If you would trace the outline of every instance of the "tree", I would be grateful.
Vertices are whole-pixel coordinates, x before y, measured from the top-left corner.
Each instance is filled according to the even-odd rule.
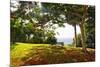
[[[88,14],[86,18],[87,18],[85,21],[84,25],[85,35],[86,39],[85,37],[85,43],[87,47],[91,48],[95,48],[95,7],[93,6],[88,6],[88,11],[87,9]],[[81,38],[80,34],[79,33],[78,38],[77,40],[79,41],[77,42],[81,44],[76,45],[78,46],[82,46],[81,43]]]
[[[77,34],[77,43],[76,47],[82,47],[82,45],[81,42],[82,44],[81,39],[81,34]],[[75,42],[75,36],[73,39],[73,45]]]
[[[33,2],[19,1],[18,3],[20,4],[16,6],[14,6],[14,4],[11,5],[11,7],[16,7],[18,9],[15,11],[11,10],[11,42],[23,42],[38,43],[45,43],[46,39],[46,37],[48,37],[50,36],[46,34],[49,34],[48,31],[51,32],[51,30],[47,29],[50,27],[51,28],[51,25],[46,23],[50,21],[48,17],[48,15],[44,14],[40,8],[38,4],[38,2]],[[53,32],[50,34],[53,34],[52,37],[54,36],[54,33]],[[53,31],[53,27],[52,29]]]
[[[69,13],[69,15],[67,17],[67,23],[73,26],[74,27],[74,31],[75,37],[74,42],[75,46],[74,44],[75,48],[77,44],[77,34],[76,29],[76,25],[78,25],[80,21],[77,16],[74,15]]]
[[[90,6],[88,9],[88,17],[89,17],[86,22],[85,25],[86,39],[86,41],[87,47],[94,48],[95,48],[95,6]]]
[[[82,41],[81,42],[82,42],[81,44],[82,44],[83,51],[86,52],[86,44],[85,44],[85,31],[84,31],[84,24],[86,19],[87,19],[87,14],[89,13],[87,11],[88,10],[88,6],[87,5],[72,5],[70,6],[70,10],[68,11],[68,13],[71,13],[71,14],[69,14],[69,17],[72,14],[72,16],[75,15],[75,18],[72,18],[72,20],[75,19],[74,21],[76,20],[77,23],[79,26],[81,31],[81,38],[83,38],[81,39]],[[68,15],[68,14],[67,15]]]
[[[46,41],[47,44],[55,45],[57,43],[57,39],[54,37],[48,37]]]
[[[59,24],[62,24],[63,25],[64,23],[68,23],[68,22],[66,22],[65,20],[68,20],[69,22],[68,17],[73,16],[74,14],[75,18],[69,20],[74,20],[74,19],[77,20],[77,23],[79,26],[81,31],[81,37],[82,39],[81,40],[82,40],[82,47],[84,52],[86,52],[86,43],[85,43],[85,39],[87,39],[85,38],[85,30],[84,30],[84,25],[86,21],[85,21],[87,18],[90,18],[86,16],[88,15],[88,12],[87,11],[88,11],[88,8],[89,6],[86,5],[72,5],[70,4],[70,5],[69,4],[67,5],[66,4],[53,4],[53,3],[43,3],[44,5],[43,6],[45,6],[47,8],[47,10],[49,10],[49,12],[52,14],[52,16],[56,18],[56,22],[52,22],[55,23],[59,25]],[[67,16],[63,18],[63,20],[61,20],[61,22],[59,22],[59,20],[57,20],[57,19],[61,15]],[[69,14],[69,13],[71,13]],[[65,22],[63,23],[63,22]],[[67,17],[67,18],[66,17]],[[74,23],[74,22],[73,22]]]
[[[28,11],[27,7],[29,6],[30,8],[30,4],[33,4],[31,2],[27,2],[22,1],[18,2],[18,5],[11,4],[11,9],[12,7],[11,14],[11,42],[24,42],[26,38],[26,36],[24,28],[25,21],[28,20],[29,17],[27,13]],[[14,9],[15,8],[18,10],[14,11]]]
[[[19,6],[17,11],[13,12],[11,12],[11,18],[14,19],[12,18],[16,19],[21,18],[20,22],[21,21],[20,25],[21,24],[20,26],[22,26],[19,28],[23,29],[23,28],[23,26],[27,19],[30,23],[33,23],[33,27],[32,31],[33,37],[36,33],[37,31],[38,33],[38,35],[40,35],[40,31],[39,33],[38,30],[42,29],[42,30],[46,32],[42,32],[41,37],[45,39],[45,33],[47,33],[45,29],[46,24],[51,23],[50,27],[54,25],[55,24],[59,24],[57,25],[61,27],[64,26],[64,23],[68,23],[74,26],[75,31],[76,29],[76,24],[80,26],[81,32],[82,47],[84,52],[86,52],[86,46],[85,41],[86,43],[85,32],[85,28],[84,30],[85,26],[84,25],[86,21],[89,17],[87,16],[88,14],[88,10],[89,6],[85,5],[73,5],[69,4],[71,5],[67,4],[69,5],[65,4],[61,4],[55,3],[57,4],[49,3],[42,3],[42,7],[40,9],[36,2],[34,2],[35,5],[33,6],[33,2],[26,2],[20,1],[19,4],[20,2],[20,6]],[[23,34],[23,31],[23,30],[19,32]],[[75,38],[76,36],[76,30],[75,32]],[[16,21],[15,19],[14,21]],[[38,29],[39,27],[40,29]],[[31,35],[30,33],[29,35]]]

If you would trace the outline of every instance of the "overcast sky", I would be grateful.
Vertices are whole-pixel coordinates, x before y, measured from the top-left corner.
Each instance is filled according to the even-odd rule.
[[[67,24],[65,24],[65,27],[59,27],[54,31],[59,33],[59,36],[57,33],[55,37],[58,38],[73,38],[74,36],[74,29],[71,25]],[[77,34],[80,33],[80,29],[78,25],[77,28]]]

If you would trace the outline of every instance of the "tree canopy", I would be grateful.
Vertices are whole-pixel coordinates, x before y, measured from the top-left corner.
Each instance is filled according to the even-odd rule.
[[[56,27],[55,26],[56,23],[59,27],[64,27],[64,23],[67,23],[73,26],[75,30],[75,38],[77,39],[76,33],[76,26],[77,24],[80,28],[81,32],[81,41],[82,39],[81,43],[84,51],[86,50],[86,39],[90,37],[90,35],[92,32],[94,33],[95,29],[94,29],[95,27],[91,24],[90,23],[90,22],[94,22],[94,12],[90,12],[94,10],[95,9],[91,6],[85,5],[66,4],[56,3],[40,3],[40,4],[39,6],[39,2],[33,2],[19,1],[19,5],[15,6],[12,4],[11,3],[11,7],[16,8],[18,9],[15,11],[12,10],[11,13],[11,41],[15,42],[17,41],[26,42],[41,43],[45,43],[46,39],[54,39],[56,41],[55,37],[55,33],[54,31]],[[90,32],[89,28],[87,27],[91,27],[92,25],[93,27],[92,31],[93,29],[94,31]],[[89,35],[87,38],[86,35]],[[36,42],[36,41],[40,41],[41,42]],[[94,35],[93,38],[91,39],[94,39]],[[93,21],[90,20],[92,19]],[[77,41],[76,39],[76,43]]]

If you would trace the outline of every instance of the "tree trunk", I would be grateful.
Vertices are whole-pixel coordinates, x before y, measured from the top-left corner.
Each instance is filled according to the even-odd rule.
[[[86,49],[85,39],[85,35],[84,31],[85,33],[84,28],[84,24],[82,23],[78,26],[80,26],[81,34],[81,38],[82,46],[82,50],[86,53],[87,50]]]
[[[30,40],[30,34],[27,34],[27,42],[31,41]]]
[[[77,43],[77,36],[76,29],[76,25],[74,25],[74,29],[75,39],[75,43],[74,47],[76,47]]]
[[[82,48],[85,53],[87,52],[86,48],[85,37],[85,30],[84,25],[87,14],[88,7],[89,6],[85,5],[83,7],[84,10],[82,18],[82,22],[78,25],[80,25],[81,32],[82,44]]]

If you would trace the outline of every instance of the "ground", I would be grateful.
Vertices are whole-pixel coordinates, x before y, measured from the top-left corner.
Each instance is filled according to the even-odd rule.
[[[87,49],[89,53],[86,53],[86,55],[83,51],[82,53],[82,48],[78,47],[77,48],[73,47],[65,46],[61,46],[46,44],[37,44],[21,43],[16,43],[16,44],[15,46],[11,46],[11,65],[18,66],[23,65],[21,66],[28,65],[32,65],[47,64],[52,64],[65,63],[69,63],[80,62],[84,62],[95,61],[95,50],[93,49],[87,48],[89,49]]]

